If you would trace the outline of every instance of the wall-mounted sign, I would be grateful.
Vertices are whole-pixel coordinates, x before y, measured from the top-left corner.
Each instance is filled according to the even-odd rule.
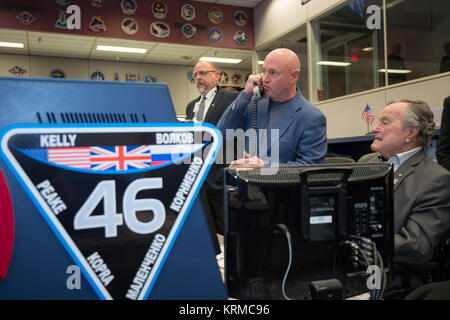
[[[61,29],[68,29],[67,20],[67,13],[63,10],[58,10],[58,16],[55,25],[56,28]]]
[[[197,29],[194,25],[190,24],[184,24],[181,29],[182,31],[182,33],[185,39],[190,40],[194,38],[196,34]]]
[[[223,12],[218,8],[215,7],[208,10],[208,19],[212,22],[216,24],[218,24],[222,21],[223,17]]]
[[[10,71],[8,72],[16,76],[21,76],[28,71],[25,70],[25,69],[19,66],[15,66],[7,71]]]
[[[106,32],[107,30],[106,24],[104,22],[101,16],[93,16],[89,24],[88,28],[90,31],[99,33]]]
[[[318,101],[322,101],[326,100],[326,92],[325,90],[317,89],[317,93]]]
[[[223,35],[223,34],[220,28],[214,27],[215,28],[211,28],[208,33],[209,38],[212,42],[217,43],[221,41],[222,41]]]
[[[137,74],[131,73],[126,73],[125,78],[127,82],[137,82],[138,76]]]
[[[241,45],[245,45],[248,41],[248,37],[247,33],[241,30],[237,30],[233,36],[233,40],[238,44]]]
[[[1,132],[1,155],[50,228],[101,299],[146,299],[151,291],[180,232],[220,146],[220,132],[211,126],[172,124],[164,126],[149,123],[144,127],[127,125],[46,127],[29,125],[13,126]]]
[[[105,80],[105,77],[103,73],[99,71],[94,72],[91,76],[91,80],[100,81]]]
[[[165,38],[169,36],[170,34],[170,27],[166,23],[160,22],[153,22],[150,26],[150,33],[154,36],[160,38]]]
[[[123,19],[121,23],[121,28],[123,32],[129,35],[133,35],[136,34],[139,28],[138,23],[136,19],[131,17],[130,17]]]
[[[234,13],[233,18],[236,25],[240,26],[244,26],[247,24],[248,20],[248,18],[244,11],[239,10]]]
[[[228,83],[229,78],[228,74],[225,71],[221,71],[220,73],[219,82],[220,85],[224,85]]]
[[[242,79],[242,75],[240,74],[234,73],[236,74],[233,74],[231,79],[233,84],[237,84],[236,85],[241,83]]]
[[[188,72],[187,75],[188,80],[192,83],[195,83],[195,78],[193,76],[193,72],[192,70]]]
[[[143,81],[146,83],[153,83],[157,82],[157,77],[150,73],[149,73],[145,75]]]
[[[56,4],[62,7],[65,7],[71,4],[71,0],[54,0],[55,4]]]
[[[137,4],[135,0],[121,0],[120,6],[122,11],[125,15],[135,15],[137,10]]]
[[[195,9],[192,5],[188,4],[186,4],[182,6],[181,11],[181,17],[185,20],[187,21],[191,21],[196,18]]]
[[[15,16],[22,24],[27,25],[28,25],[35,21],[37,18],[35,17],[30,13],[26,11],[24,11]]]
[[[56,69],[52,71],[51,70],[50,77],[53,78],[65,78],[65,74],[64,73],[61,69]]]
[[[92,7],[96,7],[99,8],[103,7],[104,1],[102,0],[90,0],[90,4]]]
[[[151,8],[152,13],[155,18],[160,19],[164,19],[166,16],[168,12],[168,9],[166,3],[163,1],[156,1],[152,3]]]

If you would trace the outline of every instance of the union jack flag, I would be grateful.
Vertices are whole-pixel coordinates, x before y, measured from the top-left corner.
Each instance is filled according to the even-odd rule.
[[[115,170],[119,171],[133,169],[139,169],[146,168],[152,165],[152,158],[150,152],[150,146],[146,145],[140,146],[124,146],[102,147],[89,147],[90,151],[89,158],[85,160],[89,161],[89,169],[101,171],[106,170]],[[49,149],[49,160],[61,151]]]
[[[101,171],[111,170],[120,171],[135,169],[142,169],[170,162],[174,160],[175,156],[181,157],[185,154],[178,154],[174,155],[168,150],[161,150],[160,146],[141,145],[139,146],[104,146],[100,147],[96,146],[86,147],[56,148],[22,149],[24,153],[39,159],[63,166],[74,168]],[[153,149],[156,153],[150,151]]]

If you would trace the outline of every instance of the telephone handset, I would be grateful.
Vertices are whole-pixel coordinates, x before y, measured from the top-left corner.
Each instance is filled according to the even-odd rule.
[[[255,99],[260,99],[265,94],[264,89],[262,86],[259,86],[255,84],[254,89],[253,87],[253,92]]]

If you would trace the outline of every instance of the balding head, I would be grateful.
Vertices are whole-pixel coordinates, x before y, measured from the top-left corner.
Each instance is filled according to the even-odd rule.
[[[296,70],[296,69],[300,70],[300,61],[296,53],[289,49],[285,48],[277,48],[279,49],[275,49],[269,53],[266,57],[266,59],[272,57],[276,56],[280,59],[284,61],[285,67],[289,70]]]
[[[273,101],[284,102],[296,95],[296,87],[300,72],[300,62],[298,56],[291,50],[284,48],[279,48],[270,52],[266,57],[263,64],[262,81],[267,96],[269,96]]]
[[[215,63],[214,62],[206,61],[199,61],[194,68],[197,67],[204,67],[205,69],[217,71],[217,68]]]

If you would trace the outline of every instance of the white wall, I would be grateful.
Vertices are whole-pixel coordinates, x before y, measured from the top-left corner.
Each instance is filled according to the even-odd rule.
[[[450,72],[444,74],[418,79],[386,88],[376,89],[317,103],[315,104],[327,116],[327,130],[328,138],[350,137],[363,135],[367,133],[367,124],[360,118],[367,102],[378,117],[381,110],[389,101],[397,99],[418,99],[426,101],[432,109],[441,108],[445,97],[450,96]],[[255,47],[258,49],[304,24],[308,21],[343,4],[347,0],[312,0],[302,6],[300,0],[266,0],[259,5],[254,10]],[[414,63],[418,73],[416,77],[426,75],[419,72],[425,67],[421,65],[433,62],[438,69],[440,58],[443,53],[442,48],[432,48],[434,54],[430,55],[430,48],[425,45],[417,55],[412,54],[419,63],[414,61],[409,63]],[[442,110],[433,110],[435,123],[440,125]],[[436,43],[442,43],[443,39],[427,39],[427,44]],[[436,26],[441,29],[448,28],[448,23]],[[411,41],[415,40],[418,34],[411,34]],[[405,54],[409,46],[405,43]],[[369,130],[376,124],[375,119]],[[401,39],[405,42],[409,39]]]
[[[304,24],[307,20],[312,18],[331,8],[346,1],[344,0],[312,0],[307,3],[302,5],[300,0],[266,0],[257,6],[254,10],[254,21],[255,47],[257,48],[294,29]]]
[[[336,138],[366,135],[367,131],[367,124],[361,119],[361,115],[367,103],[375,113],[377,119],[382,109],[388,102],[398,99],[423,100],[429,104],[431,109],[437,109],[442,107],[444,98],[450,95],[450,72],[418,80],[405,84],[400,84],[387,88],[377,89],[366,92],[329,100],[317,103],[315,104],[325,115],[327,119],[327,134],[328,138]],[[442,114],[442,110],[433,110],[435,124],[440,124]],[[376,123],[376,118],[370,127],[371,130]]]
[[[27,77],[49,77],[50,73],[55,69],[60,69],[64,71],[66,78],[71,79],[90,79],[91,74],[96,71],[101,71],[105,76],[106,80],[113,81],[115,72],[119,72],[119,81],[125,81],[125,73],[132,73],[140,75],[140,80],[143,80],[144,75],[151,73],[157,77],[158,81],[168,85],[169,90],[175,110],[178,116],[184,116],[186,105],[193,99],[199,95],[195,85],[188,80],[187,74],[194,66],[188,66],[161,64],[133,63],[134,62],[112,61],[92,60],[65,58],[34,56],[0,54],[0,76],[12,76],[8,70],[17,65],[28,71],[22,76]],[[231,78],[234,73],[238,73],[242,75],[241,87],[245,86],[245,76],[252,70],[227,69],[220,69],[220,71],[225,71],[229,76],[229,80],[227,85],[232,85]]]

